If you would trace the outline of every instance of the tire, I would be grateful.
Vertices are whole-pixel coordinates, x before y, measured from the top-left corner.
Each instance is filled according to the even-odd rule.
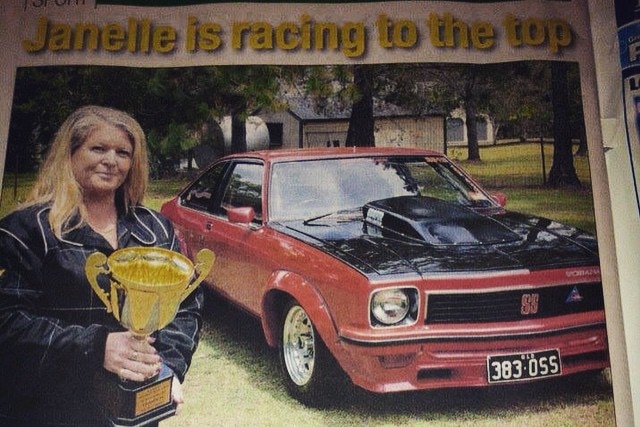
[[[279,359],[284,383],[290,395],[302,403],[311,406],[323,406],[331,401],[335,390],[336,380],[342,377],[339,367],[320,337],[305,310],[297,301],[291,300],[285,306],[281,316],[279,350]]]

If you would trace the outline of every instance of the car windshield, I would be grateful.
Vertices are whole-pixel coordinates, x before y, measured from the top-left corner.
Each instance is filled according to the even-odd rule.
[[[474,208],[491,207],[495,204],[449,161],[439,156],[431,157],[377,157],[328,159],[277,163],[273,166],[271,174],[269,206],[270,220],[276,221],[295,220],[308,220],[342,212],[359,210],[368,202],[402,196],[417,196],[430,197]]]

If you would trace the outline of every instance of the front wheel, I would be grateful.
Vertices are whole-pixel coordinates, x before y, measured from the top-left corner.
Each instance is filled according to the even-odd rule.
[[[299,401],[306,404],[316,406],[326,403],[330,398],[329,392],[330,386],[339,376],[339,369],[335,361],[317,333],[311,320],[302,306],[293,299],[284,308],[281,319],[281,336],[279,348],[279,356],[285,384],[290,394]]]

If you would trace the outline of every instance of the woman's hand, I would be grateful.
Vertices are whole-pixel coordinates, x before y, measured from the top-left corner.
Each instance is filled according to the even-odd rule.
[[[161,359],[156,350],[152,345],[155,339],[150,337],[141,340],[136,338],[129,332],[117,332],[108,334],[105,349],[105,353],[103,366],[108,371],[114,373],[124,380],[129,380],[141,382],[150,378],[160,373]]]

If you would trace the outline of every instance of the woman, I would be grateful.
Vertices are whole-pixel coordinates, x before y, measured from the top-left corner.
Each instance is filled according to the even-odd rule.
[[[174,321],[145,342],[135,339],[119,325],[92,290],[85,276],[85,260],[92,252],[101,251],[107,256],[118,248],[134,246],[154,246],[179,251],[179,245],[169,220],[141,205],[149,180],[145,136],[138,123],[125,113],[104,107],[86,106],[72,113],[58,131],[28,201],[0,221],[0,401],[0,425],[65,425],[80,426],[105,425],[105,418],[92,398],[91,385],[93,377],[105,370],[129,381],[143,381],[156,375],[162,362],[175,373],[171,397],[179,407],[183,401],[181,385],[198,342],[202,291],[193,292],[182,304]]]

